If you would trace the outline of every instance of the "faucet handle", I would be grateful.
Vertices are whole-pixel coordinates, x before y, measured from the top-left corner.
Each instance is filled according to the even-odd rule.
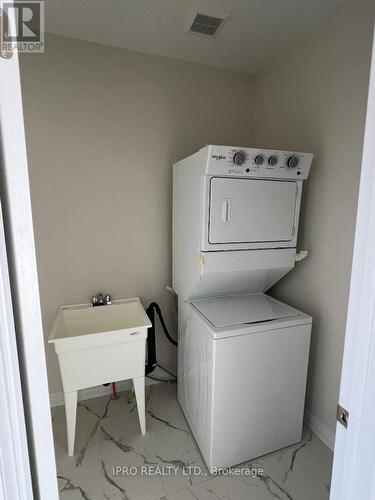
[[[91,300],[92,307],[93,306],[106,305],[110,305],[112,302],[111,296],[109,295],[105,295],[104,297],[103,293],[98,293],[97,295],[92,297]]]

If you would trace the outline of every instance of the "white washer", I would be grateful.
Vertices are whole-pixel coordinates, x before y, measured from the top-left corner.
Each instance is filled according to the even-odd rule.
[[[178,398],[209,469],[226,467],[234,465],[295,443],[301,439],[309,347],[312,318],[264,294],[251,294],[189,301],[183,304],[180,319],[183,325],[179,338],[178,381]]]
[[[173,287],[178,296],[178,324],[179,336],[178,359],[178,398],[209,469],[228,467],[295,443],[301,439],[312,318],[264,293],[294,267],[302,188],[302,181],[308,177],[312,159],[312,154],[219,146],[206,146],[196,153],[174,165],[173,176]]]

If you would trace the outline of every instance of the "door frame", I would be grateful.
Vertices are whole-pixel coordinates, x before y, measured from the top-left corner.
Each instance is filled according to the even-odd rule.
[[[375,375],[375,41],[373,41],[371,66],[363,151],[353,258],[342,372],[339,402],[342,407],[349,411],[348,428],[337,422],[330,500],[368,500],[375,497],[375,452],[373,444],[375,440],[375,428],[370,417],[375,414],[375,389],[374,385]]]
[[[2,212],[0,202],[0,405],[1,409],[0,414],[0,499],[15,498],[22,500],[33,500],[33,495],[30,468],[22,393],[12,306],[6,249]]]
[[[42,324],[33,227],[23,115],[18,55],[16,49],[10,59],[0,58],[0,113],[2,164],[0,171],[0,194],[3,211],[5,236],[14,320],[21,376],[22,390],[31,472],[35,499],[48,500],[58,500],[58,494],[54,448]],[[8,14],[11,30],[15,33],[14,9],[9,9]],[[29,53],[28,57],[41,57]]]

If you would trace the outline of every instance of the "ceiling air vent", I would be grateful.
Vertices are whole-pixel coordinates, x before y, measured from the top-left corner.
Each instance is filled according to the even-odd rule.
[[[230,15],[226,13],[212,13],[193,12],[193,14],[190,18],[187,28],[187,32],[211,37],[215,37],[222,28],[226,20]]]

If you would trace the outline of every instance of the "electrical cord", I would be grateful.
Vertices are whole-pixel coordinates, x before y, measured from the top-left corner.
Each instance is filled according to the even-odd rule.
[[[168,339],[173,345],[178,346],[178,342],[171,337],[169,333],[163,318],[160,307],[156,302],[151,302],[147,310],[154,309],[158,315],[162,328],[164,333]]]
[[[171,337],[169,333],[163,318],[160,307],[156,302],[152,302],[146,309],[146,313],[150,320],[151,325],[148,331],[147,340],[147,362],[145,368],[145,375],[147,376],[154,370],[157,365],[156,348],[155,312],[156,312],[159,318],[162,328],[163,332],[171,343],[176,346],[178,345],[176,341]]]
[[[154,376],[152,376],[148,374],[146,374],[146,377],[151,379],[155,381],[162,382],[173,383],[177,382],[177,376],[167,369],[159,364],[158,362],[156,365],[157,366],[161,369],[169,374],[172,378],[168,379],[161,379]]]
[[[160,379],[150,375],[146,375],[146,377],[152,380],[163,383],[175,383],[177,380],[177,378],[171,379]]]

